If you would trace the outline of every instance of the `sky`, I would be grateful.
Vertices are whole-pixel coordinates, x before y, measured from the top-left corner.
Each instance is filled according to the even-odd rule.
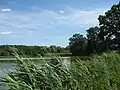
[[[109,10],[113,4],[117,4],[120,0],[0,0],[0,44],[7,44],[14,45],[12,44],[27,45],[41,45],[45,46],[45,45],[49,46],[50,45],[67,46],[69,42],[69,39],[73,34],[78,33],[85,35],[86,34],[86,30],[91,27],[97,26],[99,23],[97,19],[99,15],[104,15],[105,11]]]

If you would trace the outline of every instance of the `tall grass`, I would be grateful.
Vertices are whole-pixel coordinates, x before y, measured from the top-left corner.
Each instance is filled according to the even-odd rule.
[[[96,55],[88,60],[84,60],[79,58],[71,58],[70,65],[67,66],[63,64],[61,59],[59,58],[54,58],[54,60],[47,62],[43,59],[44,64],[39,65],[34,64],[34,62],[29,61],[25,61],[18,57],[17,55],[16,57],[18,60],[17,69],[16,67],[14,72],[7,72],[4,78],[3,79],[3,83],[4,81],[6,85],[9,90],[119,90],[120,88],[120,55],[112,52],[113,53],[105,53],[101,55]]]

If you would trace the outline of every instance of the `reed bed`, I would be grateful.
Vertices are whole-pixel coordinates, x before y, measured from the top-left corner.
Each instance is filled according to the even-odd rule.
[[[56,57],[49,61],[47,59],[47,61],[43,59],[42,62],[43,63],[39,65],[38,63],[37,66],[34,62],[29,60],[26,61],[22,60],[17,54],[16,56],[18,63],[16,67],[14,72],[6,72],[6,74],[2,81],[3,82],[4,82],[6,87],[10,90],[120,90],[120,55],[116,53],[112,52],[110,53],[104,53],[101,55],[95,55],[87,60],[85,60],[78,58],[71,58],[70,63],[71,64],[63,64],[63,60],[59,58]]]

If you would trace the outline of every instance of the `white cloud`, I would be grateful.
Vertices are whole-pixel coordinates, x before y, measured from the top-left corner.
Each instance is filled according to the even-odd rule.
[[[1,11],[6,12],[10,12],[12,10],[9,8],[3,8],[5,9],[1,9]]]
[[[47,45],[52,44],[67,45],[68,43],[68,38],[75,33],[78,32],[85,34],[85,30],[90,27],[93,26],[98,25],[98,21],[97,19],[99,14],[104,14],[104,10],[105,11],[109,10],[104,8],[103,9],[85,10],[75,9],[71,8],[73,9],[64,9],[64,12],[66,13],[62,14],[60,12],[64,13],[61,11],[63,10],[59,11],[46,10],[31,12],[27,12],[17,11],[7,13],[1,12],[0,15],[0,36],[2,37],[1,41],[2,39],[6,40],[6,43],[10,42],[20,44],[38,44],[42,45],[47,44]],[[9,10],[0,10],[3,11],[11,11]],[[4,35],[8,35],[9,36],[4,36]],[[15,33],[12,33],[13,31]],[[11,30],[12,32],[10,32]],[[45,38],[46,37],[48,38]]]
[[[85,11],[76,9],[76,10],[69,15],[68,15],[67,19],[71,19],[68,21],[72,24],[85,25],[98,25],[98,20],[97,19],[99,15],[104,14],[105,10],[108,10],[106,9],[101,9],[91,10],[87,10]]]
[[[11,35],[15,35],[15,37],[23,37],[31,39],[35,38],[36,41],[38,37],[42,39],[44,37],[48,36],[50,42],[51,36],[60,37],[63,35],[63,36],[68,37],[73,34],[77,32],[84,33],[85,33],[85,28],[88,28],[92,26],[98,25],[98,21],[97,19],[99,14],[104,14],[104,11],[106,11],[109,9],[103,9],[105,8],[102,9],[88,10],[84,10],[74,9],[64,10],[65,13],[63,14],[60,13],[60,11],[58,12],[50,10],[44,10],[40,12],[12,12],[5,14],[7,13],[1,12],[0,15],[0,30],[7,31],[12,30],[12,32],[0,32],[1,35],[7,34],[11,34],[13,32],[15,33]],[[68,38],[66,38],[66,41],[68,41]],[[32,38],[31,35],[34,35]]]
[[[62,14],[66,12],[62,11],[64,10],[60,10],[60,14],[61,12]]]
[[[8,14],[2,13],[0,13],[0,28],[2,31],[4,27],[6,31],[7,30],[20,30],[22,29],[27,30],[31,31],[29,30],[43,29],[54,28],[62,26],[68,26],[66,27],[71,26],[69,27],[74,26],[79,26],[83,27],[87,25],[87,26],[91,25],[95,26],[93,25],[98,25],[98,19],[97,21],[98,15],[103,14],[105,10],[108,10],[106,9],[98,9],[85,11],[77,9],[73,9],[72,8],[71,13],[69,9],[69,13],[61,14],[51,10],[44,10],[40,12],[28,13],[20,12],[22,13],[17,13],[13,12]],[[62,13],[67,11],[59,11]]]
[[[0,35],[5,35],[12,34],[12,32],[0,32]]]

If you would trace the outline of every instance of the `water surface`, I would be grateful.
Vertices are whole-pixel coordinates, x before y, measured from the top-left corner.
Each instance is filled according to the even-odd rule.
[[[14,69],[12,69],[15,65],[15,63],[10,63],[6,62],[4,63],[0,63],[0,79],[2,79],[2,77],[3,77],[6,70],[12,71]],[[4,88],[5,87],[0,86],[0,90],[8,90]],[[0,81],[0,83],[1,83],[1,82]]]

